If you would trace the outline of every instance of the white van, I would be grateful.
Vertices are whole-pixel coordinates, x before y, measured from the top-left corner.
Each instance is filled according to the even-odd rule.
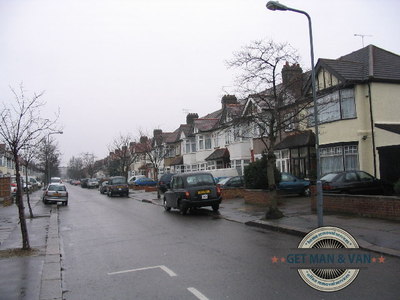
[[[141,175],[135,175],[131,176],[128,180],[128,184],[133,184],[133,183],[136,179],[145,177],[147,176]]]

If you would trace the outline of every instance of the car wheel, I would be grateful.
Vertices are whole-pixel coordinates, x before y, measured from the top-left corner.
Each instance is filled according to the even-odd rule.
[[[64,204],[64,206],[68,206],[68,201],[65,201]]]
[[[216,205],[212,205],[213,212],[214,210],[215,212],[219,210],[219,204],[214,204]]]
[[[311,196],[311,192],[310,187],[305,187],[302,194],[303,196],[307,197]]]
[[[167,206],[167,203],[165,198],[164,197],[163,204],[165,211],[170,211],[171,209],[171,207]]]
[[[157,198],[160,199],[161,195],[159,190],[157,190]],[[165,201],[165,200],[164,199],[164,201]]]
[[[188,209],[185,205],[180,202],[179,205],[179,210],[182,215],[186,215],[188,210]]]

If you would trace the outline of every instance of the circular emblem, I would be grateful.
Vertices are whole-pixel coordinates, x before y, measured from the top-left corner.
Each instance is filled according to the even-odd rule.
[[[298,271],[301,277],[308,285],[317,290],[327,292],[331,292],[341,290],[350,284],[358,275],[359,269],[299,269]],[[341,228],[333,227],[321,227],[312,231],[305,236],[299,244],[298,248],[330,249],[347,248],[359,248],[358,244],[354,238],[347,232]]]

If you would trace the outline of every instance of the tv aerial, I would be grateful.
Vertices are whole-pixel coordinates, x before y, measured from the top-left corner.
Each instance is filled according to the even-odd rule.
[[[362,47],[364,47],[364,38],[367,37],[372,37],[372,35],[362,34],[354,34],[354,36],[361,37],[362,43]]]

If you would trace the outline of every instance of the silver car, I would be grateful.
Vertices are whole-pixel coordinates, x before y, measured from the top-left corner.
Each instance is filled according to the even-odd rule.
[[[64,184],[56,183],[50,183],[46,189],[45,189],[42,200],[45,204],[56,203],[60,202],[67,207],[68,203],[68,192],[65,185]]]

